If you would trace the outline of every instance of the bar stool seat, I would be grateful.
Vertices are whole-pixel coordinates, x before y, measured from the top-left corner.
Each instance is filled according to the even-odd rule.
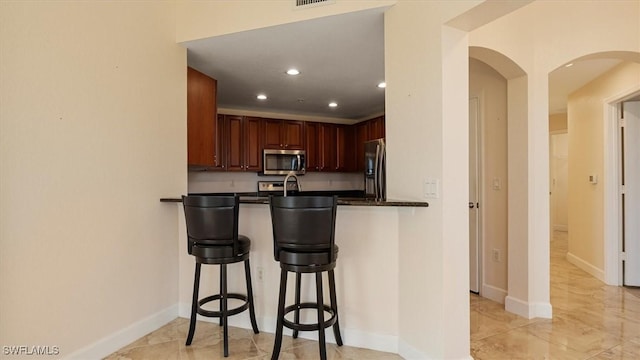
[[[191,254],[201,259],[201,263],[216,264],[224,258],[233,258],[236,251],[235,251],[233,246],[229,245],[211,246],[194,244],[191,249]],[[249,253],[251,246],[251,242],[249,238],[242,235],[238,235],[237,251],[242,254]]]
[[[197,314],[208,317],[218,317],[223,328],[223,348],[225,358],[229,355],[228,344],[228,317],[242,312],[248,309],[252,326],[254,333],[259,334],[254,309],[249,257],[251,246],[250,238],[238,234],[239,196],[217,196],[191,195],[182,197],[186,223],[188,242],[188,253],[194,256],[196,260],[191,314],[189,332],[187,336],[186,345],[191,345],[195,331]],[[202,264],[220,265],[220,289],[219,293],[199,299],[199,287]],[[227,288],[227,264],[244,262],[245,277],[247,289],[247,294],[228,293]],[[204,309],[203,305],[214,301],[220,301],[219,311]],[[229,298],[239,300],[243,303],[229,310],[228,303]]]
[[[327,359],[324,329],[332,326],[336,342],[339,346],[343,344],[339,328],[334,271],[339,250],[335,243],[335,226],[337,203],[337,197],[309,196],[277,197],[271,195],[270,200],[274,242],[274,259],[280,263],[281,273],[276,331],[276,337],[272,354],[272,360],[278,359],[282,341],[283,327],[293,329],[293,337],[297,338],[299,331],[318,331],[320,359]],[[301,302],[300,290],[302,273],[315,273],[316,287],[316,302]],[[286,297],[287,279],[289,271],[296,274],[295,303],[285,307]],[[318,322],[309,324],[300,323],[300,309],[316,309]],[[322,277],[323,272],[328,272],[330,304],[324,304]],[[294,311],[294,321],[290,321],[285,316]],[[325,312],[329,314],[329,318],[325,320]]]

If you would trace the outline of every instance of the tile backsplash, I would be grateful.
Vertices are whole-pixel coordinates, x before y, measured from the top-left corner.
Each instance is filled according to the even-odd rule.
[[[188,193],[236,192],[253,192],[257,191],[257,181],[273,181],[284,180],[284,176],[259,176],[257,173],[239,172],[195,171],[188,172]],[[303,191],[336,190],[364,190],[363,173],[316,173],[312,172],[298,177]]]

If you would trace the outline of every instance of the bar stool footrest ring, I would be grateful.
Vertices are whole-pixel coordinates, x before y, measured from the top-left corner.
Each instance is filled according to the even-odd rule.
[[[216,300],[221,300],[222,296],[220,294],[216,294],[204,298],[198,301],[197,314],[208,317],[222,317],[222,312],[220,311],[207,310],[200,307],[203,305]],[[241,294],[232,293],[228,293],[227,296],[228,299],[236,299],[244,301],[244,304],[232,309],[227,309],[226,314],[228,316],[236,315],[248,309],[249,303],[247,295]]]
[[[334,325],[337,319],[335,314],[335,310],[327,305],[323,304],[323,308],[325,312],[328,312],[331,316],[329,319],[325,320],[323,324],[314,323],[310,324],[297,324],[288,320],[285,317],[283,320],[283,325],[291,329],[301,331],[316,331],[330,327]],[[300,303],[302,304],[287,306],[284,310],[284,316],[293,311],[301,309],[313,309],[317,311],[318,307],[316,303]],[[324,325],[321,328],[320,325]]]

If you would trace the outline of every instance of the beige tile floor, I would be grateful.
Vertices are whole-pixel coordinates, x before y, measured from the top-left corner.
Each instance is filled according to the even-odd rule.
[[[554,314],[553,320],[543,319],[525,319],[504,311],[503,305],[471,294],[471,353],[475,360],[539,359],[592,359],[596,360],[615,359],[640,359],[640,289],[608,286],[566,261],[567,243],[566,233],[557,232],[551,241],[551,298]],[[188,329],[188,320],[179,318],[112,354],[105,359],[222,359],[221,327],[212,323],[199,321],[192,346],[186,347],[184,343]],[[230,359],[269,359],[275,335],[267,333],[253,334],[250,330],[230,328]],[[394,360],[403,358],[395,354],[345,346],[339,347],[333,344],[327,344],[328,359],[363,359]],[[284,338],[280,359],[319,359],[317,342],[309,340]]]
[[[551,244],[551,301],[553,308],[553,319],[534,319],[528,320],[505,312],[502,305],[477,296],[471,296],[471,353],[475,360],[490,359],[634,359],[640,359],[640,289],[608,286],[566,261],[567,245],[567,232],[555,232]]]
[[[106,360],[143,359],[188,359],[192,360],[201,359],[223,359],[222,327],[214,323],[201,321],[197,323],[195,335],[191,346],[185,346],[185,341],[189,326],[189,319],[179,318],[151,333],[107,357]],[[254,360],[270,359],[274,341],[274,335],[269,333],[261,332],[255,335],[252,330],[229,327],[229,360],[249,359]],[[318,343],[315,341],[285,336],[283,340],[280,356],[281,360],[300,359],[319,359]],[[345,346],[339,347],[334,344],[327,344],[327,359],[358,359],[397,360],[402,358],[395,354]]]

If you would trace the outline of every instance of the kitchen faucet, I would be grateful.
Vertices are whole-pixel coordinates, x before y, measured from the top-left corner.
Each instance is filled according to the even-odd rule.
[[[287,195],[287,185],[290,178],[294,178],[297,185],[298,192],[299,191],[301,191],[301,188],[299,180],[294,171],[290,171],[286,176],[284,180],[283,186],[284,196],[285,198]]]

